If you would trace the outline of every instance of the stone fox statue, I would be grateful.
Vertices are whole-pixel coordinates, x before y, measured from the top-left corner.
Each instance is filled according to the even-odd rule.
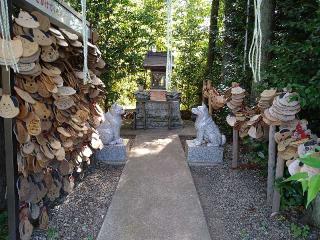
[[[120,130],[122,122],[121,115],[125,114],[124,113],[123,107],[117,104],[113,104],[109,110],[105,115],[105,121],[99,128],[99,132],[103,143],[109,145],[122,144],[124,139],[120,138]]]
[[[196,107],[198,108],[192,108],[192,113],[196,115],[197,115],[196,121],[195,123],[195,127],[197,131],[197,138],[193,140],[193,143],[198,146],[204,143],[207,143],[207,146],[220,146],[226,143],[226,139],[225,135],[222,135],[218,127],[209,115],[207,107],[204,105],[201,106]]]

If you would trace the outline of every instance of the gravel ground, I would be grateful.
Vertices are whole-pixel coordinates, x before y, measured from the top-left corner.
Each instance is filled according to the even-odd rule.
[[[115,191],[124,166],[115,166],[103,163],[97,162],[86,170],[84,176],[80,181],[76,181],[76,185],[72,193],[63,197],[62,197],[53,203],[49,210],[49,227],[47,231],[43,231],[38,229],[34,231],[32,239],[37,240],[93,240],[98,234],[103,222],[104,218],[111,203],[112,197]],[[129,150],[133,146],[135,135],[124,135],[123,138],[129,139]]]
[[[103,222],[104,217],[111,202],[113,194],[116,189],[120,176],[122,172],[123,166],[113,166],[101,163],[97,163],[87,170],[85,175],[81,182],[77,184],[73,192],[64,198],[60,200],[60,204],[49,210],[49,229],[46,231],[42,231],[38,230],[34,232],[34,240],[54,239],[58,240],[93,240],[97,235]]]
[[[208,225],[211,236],[213,240],[236,240],[240,239],[253,240],[279,240],[296,239],[291,235],[290,226],[290,222],[284,217],[280,215],[274,218],[270,218],[270,208],[266,206],[266,180],[260,170],[254,169],[243,169],[231,170],[232,149],[232,145],[226,145],[225,154],[225,162],[222,166],[208,167],[190,167],[191,171],[200,199]],[[318,233],[311,232],[308,239],[318,240]],[[244,154],[240,154],[240,158],[244,163],[248,162],[248,157]],[[181,141],[183,146],[185,145],[185,140],[191,138],[187,137],[181,137]]]

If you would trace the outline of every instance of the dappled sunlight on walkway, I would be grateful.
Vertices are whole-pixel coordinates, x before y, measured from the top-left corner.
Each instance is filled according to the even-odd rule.
[[[134,147],[130,153],[130,157],[133,158],[141,157],[142,156],[149,155],[149,156],[158,154],[165,149],[168,144],[172,143],[172,139],[157,139],[150,142],[145,142],[141,144],[138,146]]]
[[[146,131],[145,134],[137,135],[135,144],[129,155],[129,159],[125,167],[115,194],[97,240],[142,240],[210,240],[208,229],[190,171],[185,160],[185,156],[178,135],[168,131],[161,131],[158,135],[153,132]]]

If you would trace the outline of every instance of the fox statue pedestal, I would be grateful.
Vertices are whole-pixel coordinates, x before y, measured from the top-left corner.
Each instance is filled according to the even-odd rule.
[[[206,165],[210,166],[211,165],[215,165],[219,164],[223,162],[223,157],[224,147],[220,146],[208,146],[205,144],[198,146],[192,141],[194,140],[187,140],[186,143],[186,149],[187,161],[189,165]]]
[[[203,105],[196,108],[192,108],[192,113],[196,115],[197,117],[195,124],[195,127],[197,131],[197,135],[196,139],[192,140],[187,140],[186,145],[187,160],[190,165],[215,165],[223,162],[223,157],[224,145],[226,141],[226,137],[221,133],[218,127],[214,122],[209,114],[206,106]]]
[[[103,149],[100,150],[95,153],[95,157],[98,161],[107,163],[108,164],[116,165],[125,164],[127,159],[127,153],[129,145],[129,139],[123,139],[123,143],[119,144],[111,145],[104,145]]]
[[[96,160],[110,164],[125,164],[127,157],[127,149],[129,145],[129,139],[122,139],[120,136],[120,130],[122,122],[121,116],[124,112],[123,108],[117,104],[113,104],[109,110],[105,115],[105,121],[101,125],[98,130],[99,134],[100,134],[101,140],[104,146],[101,150],[96,152],[95,156]]]

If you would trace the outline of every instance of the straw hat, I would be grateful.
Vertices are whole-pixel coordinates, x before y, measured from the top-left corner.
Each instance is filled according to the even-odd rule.
[[[295,119],[295,115],[285,115],[284,113],[280,113],[276,111],[274,106],[273,106],[269,108],[269,112],[271,116],[281,121],[286,122],[291,121]]]
[[[39,22],[38,22],[36,17],[32,15],[25,11],[22,11],[22,9],[19,13],[18,18],[15,18],[15,22],[19,25],[26,28],[38,28],[40,26]]]
[[[42,67],[42,72],[46,75],[51,77],[55,77],[61,75],[61,70],[59,68],[52,65],[48,63],[45,63]]]
[[[32,33],[34,40],[41,46],[49,46],[53,43],[51,38],[49,34],[49,33],[43,31],[39,29],[32,29],[31,33]]]
[[[262,118],[262,115],[261,114],[257,114],[253,116],[252,116],[247,123],[249,126],[254,125],[259,122]]]
[[[288,147],[283,151],[278,152],[279,157],[284,160],[290,160],[294,159],[298,157],[297,150],[297,148],[289,146],[290,147]]]
[[[60,110],[65,110],[70,108],[75,105],[75,104],[73,100],[70,96],[64,96],[54,101],[54,105]]]
[[[268,100],[273,99],[275,97],[277,90],[275,89],[267,89],[269,90],[265,90],[261,93],[260,97],[261,95],[261,99]]]
[[[60,31],[71,41],[77,41],[78,39],[78,35],[71,33],[68,31],[64,29],[61,29],[60,27]]]
[[[57,45],[58,45],[62,47],[67,47],[70,45],[67,43],[68,42],[62,39],[57,39],[57,43],[56,41]]]
[[[11,39],[10,43],[12,47],[13,52],[13,56],[11,57],[6,50],[6,48],[3,49],[1,46],[0,51],[0,55],[1,63],[2,63],[6,62],[3,60],[6,60],[10,62],[10,64],[12,60],[14,60],[18,61],[19,59],[23,54],[23,47],[22,42],[20,39],[16,38],[12,40]],[[5,45],[3,46],[7,46],[8,42],[9,41],[2,39],[0,36],[0,46]]]
[[[295,107],[299,105],[299,101],[298,100],[294,100],[294,99],[298,99],[299,97],[300,96],[296,93],[291,93],[287,92],[282,94],[277,98],[277,101],[282,105],[288,107]]]
[[[19,59],[19,63],[31,63],[35,62],[39,59],[41,51],[40,48],[39,48],[37,52],[34,54],[28,57],[22,57]]]
[[[12,118],[16,117],[19,113],[20,112],[19,108],[18,101],[15,97],[8,95],[4,94],[1,96],[0,103],[0,117],[7,118]]]
[[[55,48],[52,44],[51,46],[48,46],[42,47],[41,55],[41,59],[45,62],[53,62],[57,60],[58,60],[59,56],[59,52],[56,47]]]
[[[233,87],[231,90],[231,94],[236,95],[243,95],[245,93],[245,89],[244,89],[239,86],[237,87]]]
[[[38,43],[34,41],[34,40],[31,36],[25,35],[21,35],[16,37],[21,40],[22,44],[23,52],[21,57],[27,58],[25,57],[31,57],[31,56],[36,54],[39,50],[39,46]]]
[[[26,92],[19,88],[15,86],[14,89],[15,91],[19,96],[20,97],[25,101],[32,104],[35,104],[36,102],[31,96],[28,92]]]
[[[282,141],[286,140],[287,139],[292,136],[292,130],[287,128],[284,128],[282,129],[278,132],[276,132],[274,137],[276,142],[279,143]]]
[[[264,135],[264,133],[263,128],[261,124],[259,124],[255,126],[253,124],[248,131],[248,135],[251,137],[255,139],[259,139],[263,137]]]
[[[31,14],[36,17],[39,23],[40,24],[39,29],[45,32],[47,32],[49,30],[50,26],[50,22],[49,18],[45,16],[39,12],[37,11],[33,11]]]
[[[83,47],[82,43],[79,41],[70,41],[70,45],[73,47],[79,48]]]

